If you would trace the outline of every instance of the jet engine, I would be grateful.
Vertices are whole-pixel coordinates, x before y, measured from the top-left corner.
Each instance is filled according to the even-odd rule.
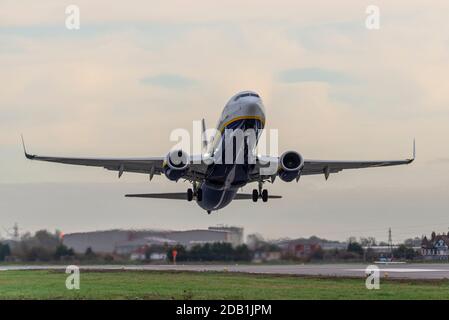
[[[292,151],[287,151],[281,155],[279,163],[279,169],[278,174],[281,180],[286,182],[290,182],[299,177],[302,169],[304,165],[304,159],[298,152]]]
[[[181,150],[174,150],[169,152],[165,159],[164,166],[164,173],[169,180],[176,181],[180,179],[187,171],[189,164],[189,155],[185,152]]]

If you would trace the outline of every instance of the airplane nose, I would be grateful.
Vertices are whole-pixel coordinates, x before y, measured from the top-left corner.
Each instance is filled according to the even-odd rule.
[[[258,103],[249,103],[245,105],[245,110],[248,115],[259,115],[261,109]]]
[[[264,108],[261,102],[259,101],[253,101],[255,102],[250,102],[246,103],[243,107],[243,113],[249,116],[257,116],[263,118],[265,118],[265,115]]]

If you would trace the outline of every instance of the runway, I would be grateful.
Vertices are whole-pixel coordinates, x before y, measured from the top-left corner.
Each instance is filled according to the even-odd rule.
[[[257,274],[269,274],[307,276],[324,276],[347,277],[365,277],[365,270],[368,264],[313,264],[291,265],[241,264],[243,265],[234,264],[208,265],[179,264],[177,265],[81,265],[79,269],[84,270],[111,271],[118,270],[151,271],[183,271],[204,272],[208,271],[223,272],[237,272]],[[424,263],[422,264],[377,264],[382,278],[425,279],[440,279],[449,278],[449,263]],[[9,266],[0,266],[0,271],[19,270],[65,270],[66,266],[62,265],[11,265]]]

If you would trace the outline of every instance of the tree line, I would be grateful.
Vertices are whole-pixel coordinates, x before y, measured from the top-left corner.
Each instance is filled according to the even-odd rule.
[[[173,261],[173,252],[176,251],[176,261],[181,261],[251,261],[252,257],[252,253],[249,249],[247,245],[244,244],[234,247],[229,243],[215,242],[217,243],[208,243],[195,245],[188,250],[185,246],[179,245],[172,247],[167,250],[167,258],[171,261]]]
[[[353,237],[349,238],[345,249],[323,250],[320,245],[312,246],[307,254],[299,255],[294,252],[283,250],[275,243],[265,240],[260,236],[251,236],[248,245],[244,244],[234,247],[229,243],[222,242],[198,244],[188,248],[181,245],[172,246],[166,245],[145,247],[145,260],[150,262],[152,253],[165,254],[167,261],[173,261],[173,253],[176,252],[176,261],[197,262],[206,261],[252,261],[255,257],[265,256],[260,253],[278,253],[278,257],[283,260],[291,260],[300,262],[319,261],[375,261],[383,256],[372,248],[379,244],[385,247],[385,243],[377,243],[375,239],[371,237],[357,239]],[[96,254],[90,247],[83,254],[75,254],[74,250],[63,244],[61,232],[57,231],[52,233],[46,230],[39,230],[33,235],[29,233],[23,234],[19,240],[13,241],[0,241],[0,261],[45,261],[75,260],[96,262],[103,261],[110,262],[114,260],[124,261],[129,259],[129,255]],[[411,247],[415,247],[419,244],[420,238],[406,239],[406,241],[387,255],[387,259],[391,257],[396,259],[413,260],[420,255]],[[303,240],[307,243],[315,243],[318,237],[312,237]]]

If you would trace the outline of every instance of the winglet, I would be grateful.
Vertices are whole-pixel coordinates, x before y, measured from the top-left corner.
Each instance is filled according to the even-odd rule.
[[[415,160],[416,156],[416,146],[415,139],[413,139],[413,155],[411,159],[409,159],[409,163],[413,162]]]
[[[26,148],[26,147],[23,136],[21,133],[22,144],[23,150],[26,158],[28,159],[32,159],[36,156],[28,154]]]

